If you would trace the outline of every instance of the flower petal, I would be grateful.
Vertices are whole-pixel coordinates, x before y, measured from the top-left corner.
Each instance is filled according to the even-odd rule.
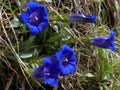
[[[108,37],[97,37],[99,38],[92,39],[91,43],[96,46],[103,48],[108,48],[111,44],[111,42]]]
[[[70,74],[73,74],[75,72],[76,68],[76,63],[74,62],[72,63],[70,63],[65,66],[64,67],[61,63],[60,68],[60,75],[63,76]]]
[[[114,55],[116,53],[115,46],[114,39],[116,35],[116,32],[114,30],[110,30],[110,34],[111,46],[108,48],[114,52]]]
[[[114,40],[115,36],[116,36],[116,32],[114,30],[110,30],[110,39]]]
[[[99,37],[91,40],[91,42],[92,44],[101,48],[108,49],[112,50],[114,53],[114,55],[116,51],[115,50],[114,39],[116,34],[115,31],[111,30],[110,32],[110,36],[108,37]]]
[[[55,54],[57,61],[61,61],[62,59],[62,52],[60,51]]]
[[[94,23],[96,22],[97,18],[96,16],[89,16],[84,19],[86,19],[85,22]]]
[[[53,64],[55,64],[60,63],[58,62],[62,60],[62,54],[60,52],[56,52],[55,54],[50,57],[49,58],[52,63]]]
[[[43,58],[44,65],[45,64],[52,64],[51,60],[48,58]]]
[[[55,78],[46,78],[48,79],[44,79],[44,83],[46,84],[50,84],[52,86],[57,88],[58,86],[58,80]]]
[[[76,56],[74,52],[69,59],[70,62],[77,62]]]
[[[48,13],[46,8],[45,5],[41,4],[39,4],[37,11],[41,16],[48,17]],[[42,11],[42,12],[41,13],[41,11]]]
[[[115,46],[112,46],[108,47],[108,48],[113,51],[114,55],[116,52],[116,51],[114,47]]]
[[[29,21],[29,13],[26,12],[22,14],[19,18],[20,22],[23,23],[28,23]]]
[[[30,35],[34,35],[33,36],[38,34],[39,32],[38,27],[34,26],[29,23],[26,23],[26,25],[30,30]]]
[[[70,16],[69,15],[69,20],[72,22],[82,22],[95,23],[97,19],[96,16],[92,16],[81,14],[74,14]]]
[[[40,79],[44,77],[43,74],[43,69],[44,67],[43,66],[39,66],[39,67],[35,69],[32,73],[33,77],[37,79]]]
[[[40,5],[36,2],[29,2],[27,3],[28,7],[27,11],[29,11],[31,13],[36,10],[39,6]]]
[[[68,54],[66,55],[70,54],[69,55],[74,53],[74,51],[67,45],[63,45],[62,48],[62,53],[64,54]]]
[[[38,25],[38,29],[40,33],[41,32],[47,28],[48,24],[48,22],[42,22]]]
[[[53,86],[54,87],[58,87],[58,78],[59,68],[58,64],[50,64],[52,65],[45,64],[44,69],[44,73],[46,77],[44,78],[44,82],[45,84],[49,84]]]

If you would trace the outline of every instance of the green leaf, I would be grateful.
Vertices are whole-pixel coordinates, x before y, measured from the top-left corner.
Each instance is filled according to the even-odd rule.
[[[27,77],[30,77],[32,73],[33,69],[31,68],[26,68],[24,69],[29,76]]]
[[[18,62],[15,60],[17,60],[13,53],[10,51],[6,51],[8,52],[4,52],[5,57],[6,57],[10,60]]]
[[[87,38],[82,38],[81,41],[82,42],[87,45],[90,45],[91,43],[91,39],[90,39],[86,37]]]
[[[35,53],[37,51],[33,51],[37,49],[35,48],[39,48],[39,46],[38,44],[37,46],[33,46],[29,48],[28,48],[25,50],[21,52],[20,51],[20,56],[19,54],[20,58],[24,58],[24,59],[32,57]],[[39,49],[39,50],[40,50],[41,49]]]
[[[86,73],[85,76],[87,77],[91,77],[89,78],[94,77],[96,77],[91,73]]]
[[[68,27],[64,27],[64,28],[70,35],[74,37],[75,35],[75,34],[72,29]]]
[[[72,37],[68,36],[66,36],[62,38],[62,41],[66,41],[70,39]]]
[[[112,73],[110,74],[114,73],[114,69],[112,65],[110,63],[106,62],[106,67],[105,68],[107,73]]]
[[[53,27],[51,24],[51,26],[58,34],[59,30],[59,29],[57,25],[53,25]]]
[[[21,26],[20,25],[19,19],[17,18],[15,18],[11,20],[11,24],[6,25],[6,28],[17,27]]]
[[[30,38],[24,42],[20,44],[20,50],[24,50],[35,44],[33,41],[35,41],[35,36],[30,36]]]
[[[49,14],[49,19],[52,21],[62,21],[61,17],[57,15],[54,11],[50,11]]]
[[[116,61],[113,66],[115,67],[116,66],[120,65],[120,61]]]
[[[98,50],[99,60],[100,69],[99,67],[100,71],[99,69],[98,73],[99,74],[101,79],[105,79],[104,78],[106,75],[114,73],[114,66],[113,68],[112,63],[111,65],[108,61],[108,53],[105,52],[107,51],[100,48]]]
[[[32,57],[37,58],[39,55],[39,53],[37,49],[35,49],[33,53]]]

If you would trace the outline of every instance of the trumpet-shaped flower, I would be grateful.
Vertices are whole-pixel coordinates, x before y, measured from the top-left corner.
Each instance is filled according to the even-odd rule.
[[[42,66],[40,66],[33,71],[32,74],[33,72],[33,77],[35,77],[37,79],[43,79],[43,80],[45,84],[49,84],[53,86],[54,87],[58,87],[58,77],[59,69],[58,71],[59,67],[57,64],[52,64],[52,62],[47,58],[43,58],[44,65]]]
[[[63,45],[61,50],[58,52],[57,52],[52,56],[48,58],[49,60],[46,59],[46,61],[50,61],[54,64],[60,65],[59,66],[60,71],[59,69],[59,71],[61,76],[64,76],[69,74],[73,74],[75,72],[76,68],[76,63],[77,59],[76,61],[76,56],[73,50],[67,45]]]
[[[31,36],[32,35],[36,35],[44,30],[45,30],[49,23],[48,13],[46,8],[43,4],[39,4],[36,2],[28,2],[27,6],[28,4],[28,6],[27,10],[20,16],[20,21],[26,25],[28,29],[29,27],[30,31]]]
[[[72,22],[84,22],[91,23],[95,23],[97,19],[96,16],[92,16],[81,14],[74,14],[70,16],[69,15],[69,20]]]
[[[53,55],[52,56],[47,58],[43,58],[44,65],[42,66],[40,66],[33,71],[33,76],[38,79],[43,79],[45,84],[49,84],[53,86],[54,87],[58,87],[58,77],[59,75],[64,76],[69,74],[73,74],[75,72],[76,68],[76,56],[74,52],[69,46],[65,45],[64,44],[61,50],[57,52]]]
[[[115,31],[111,30],[110,32],[110,36],[107,37],[107,36],[95,38],[96,39],[92,39],[92,41],[91,41],[93,45],[100,47],[100,48],[109,49],[113,51],[115,54],[115,47],[114,40],[116,33]]]
[[[60,75],[63,76],[70,74],[73,74],[76,70],[76,63],[77,59],[76,61],[76,56],[74,52],[69,46],[65,45],[63,45],[61,52],[60,50],[61,55],[62,59],[61,57],[60,64]]]

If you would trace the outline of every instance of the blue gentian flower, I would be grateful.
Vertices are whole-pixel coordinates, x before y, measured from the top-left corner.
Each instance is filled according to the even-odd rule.
[[[33,77],[37,78],[38,79],[43,79],[45,84],[49,84],[53,86],[54,87],[58,87],[58,76],[61,75],[59,76],[64,76],[69,74],[73,74],[75,72],[76,68],[76,56],[74,52],[69,46],[65,45],[63,45],[61,50],[57,52],[53,55],[47,58],[45,58],[47,57],[43,58],[44,65],[42,66],[40,66],[33,71]]]
[[[53,63],[48,59],[50,58],[43,58],[44,65],[42,66],[40,66],[33,71],[32,73],[34,78],[39,79],[43,79],[43,80],[45,84],[49,84],[53,86],[54,87],[58,87],[58,77],[59,69],[59,65],[55,64],[51,64]]]
[[[69,74],[73,74],[76,70],[76,60],[77,62],[76,56],[73,50],[67,45],[63,45],[61,50],[58,52],[57,52],[53,55],[47,59],[44,60],[49,61],[50,61],[54,64],[60,65],[59,66],[59,67],[60,71],[59,69],[60,76],[64,76]]]
[[[25,11],[20,17],[20,21],[26,25],[28,29],[29,27],[30,30],[30,34],[32,35],[36,35],[44,30],[45,30],[49,23],[48,13],[46,8],[43,4],[39,4],[36,2],[28,2],[27,6],[28,5],[27,11],[26,9],[26,13]]]
[[[60,61],[60,75],[63,76],[70,74],[73,74],[76,70],[76,63],[77,61],[76,56],[74,52],[69,46],[65,45],[63,45],[62,48],[61,52],[60,50],[61,55],[59,54],[60,57],[62,57]]]
[[[40,66],[37,68],[32,72],[34,78],[35,77],[36,79],[40,79],[44,78],[44,66]]]
[[[91,23],[95,23],[97,19],[96,16],[91,16],[83,14],[74,14],[70,16],[69,15],[69,20],[72,22],[84,22]]]
[[[106,37],[108,36],[104,37],[106,36],[102,37],[100,37],[93,39],[91,40],[93,41],[91,41],[93,45],[100,47],[100,48],[109,49],[113,51],[115,54],[115,47],[114,40],[116,33],[115,31],[111,30],[110,31],[110,36]]]

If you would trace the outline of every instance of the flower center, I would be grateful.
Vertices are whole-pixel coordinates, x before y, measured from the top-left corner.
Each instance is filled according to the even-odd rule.
[[[40,16],[39,15],[36,11],[32,13],[31,14],[29,18],[31,18],[29,20],[30,24],[35,25],[33,26],[38,26],[40,22]]]
[[[66,58],[62,61],[64,62],[68,62],[68,59]]]
[[[50,76],[50,68],[46,67],[45,69],[44,67],[44,73],[46,76]]]
[[[49,76],[51,74],[49,73],[45,73],[46,76]]]
[[[62,63],[65,67],[68,63],[68,60],[69,59],[65,58],[62,60]]]

